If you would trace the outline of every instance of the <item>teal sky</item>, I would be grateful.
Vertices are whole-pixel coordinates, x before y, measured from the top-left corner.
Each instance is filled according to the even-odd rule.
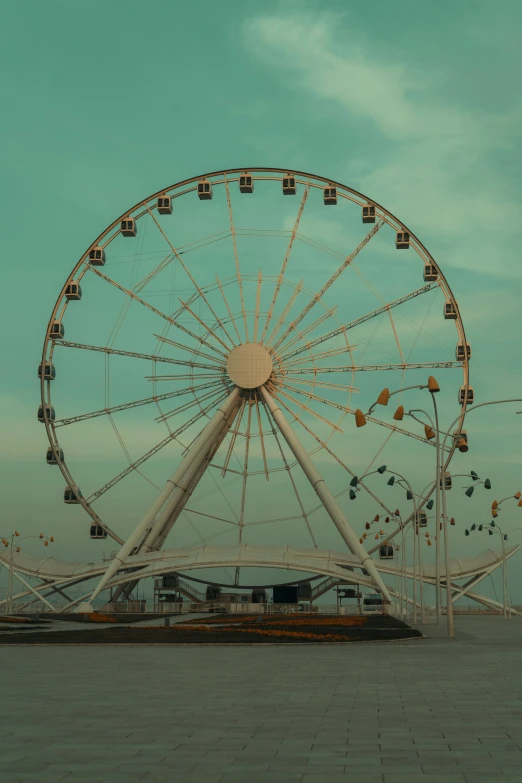
[[[519,87],[522,11],[516,0],[421,3],[416,0],[337,2],[213,2],[69,1],[3,3],[0,45],[2,259],[2,380],[0,398],[2,533],[17,525],[26,535],[44,527],[57,538],[56,553],[65,559],[97,559],[101,548],[87,539],[80,511],[63,505],[63,479],[45,464],[46,437],[36,418],[39,395],[36,373],[48,319],[57,295],[78,258],[108,223],[147,195],[185,178],[228,167],[270,166],[307,171],[343,182],[385,205],[417,234],[441,266],[458,301],[472,350],[471,379],[477,401],[521,396],[520,359],[522,268],[520,264],[521,101]],[[464,538],[463,529],[473,521],[489,521],[489,501],[522,490],[520,443],[522,416],[514,416],[522,404],[473,413],[466,425],[471,445],[469,453],[455,459],[455,473],[472,469],[492,479],[494,491],[464,499],[458,482],[449,513],[459,520],[453,531],[452,552],[463,556],[484,550],[492,539]],[[401,442],[385,456],[391,467],[396,459],[420,487],[429,480]],[[446,424],[457,414],[455,381],[440,377]],[[505,507],[502,520],[507,530],[522,527],[522,511]],[[522,603],[522,582],[512,567],[511,587],[516,603]],[[117,511],[132,528],[133,501],[131,496]],[[292,543],[280,531],[270,534],[267,527],[263,543]],[[339,549],[343,544],[333,535],[324,544]],[[364,521],[350,508],[355,529]],[[91,453],[82,469],[93,470]],[[340,236],[332,225],[332,245]]]

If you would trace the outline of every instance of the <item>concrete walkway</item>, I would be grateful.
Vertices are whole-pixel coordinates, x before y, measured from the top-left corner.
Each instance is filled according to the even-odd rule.
[[[458,638],[450,642],[431,625],[424,629],[432,638],[414,641],[327,646],[212,647],[206,646],[1,647],[0,778],[2,783],[55,781],[177,783],[445,783],[522,782],[522,620],[482,616],[455,617]]]

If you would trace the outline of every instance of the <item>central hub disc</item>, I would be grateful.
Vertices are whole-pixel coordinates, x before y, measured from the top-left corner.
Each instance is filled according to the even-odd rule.
[[[269,378],[272,372],[273,366],[272,359],[267,349],[261,345],[256,343],[245,343],[234,348],[229,355],[227,359],[227,371],[230,378],[238,387],[245,389],[252,389],[257,388],[265,383]]]

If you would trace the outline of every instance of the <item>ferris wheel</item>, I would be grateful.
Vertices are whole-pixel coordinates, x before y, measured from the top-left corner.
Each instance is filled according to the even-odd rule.
[[[417,237],[384,207],[345,185],[312,174],[281,169],[250,168],[214,172],[178,183],[149,196],[112,222],[82,255],[65,282],[51,314],[38,371],[42,396],[37,419],[45,425],[49,441],[46,462],[59,468],[65,480],[64,502],[87,511],[91,539],[108,538],[123,546],[139,519],[151,518],[132,552],[157,550],[182,526],[184,546],[196,541],[266,541],[273,527],[303,534],[315,548],[329,517],[351,550],[367,557],[348,523],[347,497],[349,479],[387,453],[408,453],[408,459],[432,460],[432,444],[412,426],[372,415],[363,437],[354,427],[355,409],[367,407],[385,385],[400,388],[424,381],[430,369],[445,370],[463,413],[474,398],[469,382],[470,353],[458,305],[440,267]],[[388,503],[373,486],[361,487],[387,513]],[[174,493],[184,464],[184,491]],[[455,446],[451,443],[445,456],[448,465]]]

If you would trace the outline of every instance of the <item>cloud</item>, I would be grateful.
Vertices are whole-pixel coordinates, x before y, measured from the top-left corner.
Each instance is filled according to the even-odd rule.
[[[516,204],[501,176],[496,173],[490,153],[512,149],[519,108],[515,107],[503,114],[456,105],[444,95],[444,84],[452,78],[452,73],[443,65],[437,73],[423,71],[401,51],[395,58],[383,58],[382,53],[357,30],[350,15],[337,15],[329,12],[303,13],[258,14],[244,21],[244,38],[250,52],[265,63],[276,66],[284,84],[314,100],[332,103],[341,111],[340,132],[343,118],[353,132],[354,123],[361,122],[386,143],[370,148],[365,138],[354,163],[347,158],[345,168],[348,181],[402,218],[423,239],[427,237],[443,268],[451,266],[478,271],[497,277],[521,277],[516,238],[519,231]],[[499,235],[504,249],[499,253]]]

